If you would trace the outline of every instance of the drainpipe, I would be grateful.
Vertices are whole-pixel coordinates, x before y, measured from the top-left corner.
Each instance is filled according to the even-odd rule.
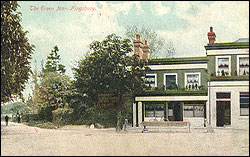
[[[211,127],[211,103],[210,99],[211,101],[210,96],[210,81],[208,81],[208,102],[209,106],[208,104],[209,110],[209,123],[208,123]]]

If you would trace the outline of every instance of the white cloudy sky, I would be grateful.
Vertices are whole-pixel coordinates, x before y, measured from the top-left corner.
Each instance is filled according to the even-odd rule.
[[[45,58],[56,44],[59,48],[62,62],[66,67],[66,74],[73,78],[71,67],[75,66],[75,62],[84,56],[88,49],[88,45],[94,40],[103,40],[108,34],[115,33],[125,38],[125,27],[134,25],[139,26],[144,26],[154,30],[161,36],[167,40],[172,40],[176,49],[176,57],[183,56],[205,56],[205,51],[204,47],[207,43],[207,33],[212,25],[216,34],[216,42],[227,42],[234,41],[242,37],[249,37],[249,1],[217,1],[211,2],[205,1],[201,2],[195,1],[158,1],[154,2],[144,1],[125,1],[121,2],[117,1],[108,2],[102,1],[98,2],[92,1],[71,2],[29,1],[19,1],[20,7],[19,9],[22,13],[22,25],[25,30],[29,31],[28,37],[30,43],[36,46],[32,61],[32,67],[40,68],[40,61]],[[58,6],[70,8],[73,6],[78,7],[94,7],[96,11],[56,11]],[[40,10],[42,6],[55,9],[52,11]],[[28,85],[24,95],[31,91]],[[30,10],[31,6],[35,6],[39,10]]]

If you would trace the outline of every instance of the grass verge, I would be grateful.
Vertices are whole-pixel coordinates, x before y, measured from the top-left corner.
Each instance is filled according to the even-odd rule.
[[[51,129],[57,129],[58,127],[52,123],[51,122],[39,121],[30,121],[28,122],[21,122],[24,124],[30,126],[42,128]]]

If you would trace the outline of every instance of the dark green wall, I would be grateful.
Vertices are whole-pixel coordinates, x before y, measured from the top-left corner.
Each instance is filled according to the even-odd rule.
[[[207,87],[207,77],[208,77],[206,69],[170,69],[168,70],[152,70],[147,74],[157,74],[157,87],[161,88],[164,84],[164,73],[177,73],[177,79],[178,87],[181,88],[185,88],[185,73],[196,73],[200,72],[201,82],[200,86],[201,85],[205,87],[206,89]]]
[[[208,56],[209,61],[208,62],[208,73],[210,77],[211,73],[215,73],[216,71],[216,56]],[[237,55],[230,55],[231,56],[231,71],[232,75],[235,75],[235,71],[237,71]],[[225,55],[225,56],[229,56],[229,55]],[[224,55],[219,55],[222,56]]]

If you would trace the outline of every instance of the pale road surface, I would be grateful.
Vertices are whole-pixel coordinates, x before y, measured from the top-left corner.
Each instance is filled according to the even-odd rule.
[[[191,133],[177,132],[156,132],[140,133],[139,130],[131,129],[127,132],[115,133],[115,129],[91,129],[87,128],[75,129],[44,129],[26,126],[22,124],[12,123],[12,122],[6,127],[4,121],[1,124],[1,155],[5,156],[12,155],[21,155],[25,156],[42,155],[51,156],[55,155],[62,156],[69,155],[73,156],[77,155],[81,156],[83,155],[96,156],[100,155],[105,156],[122,155],[126,156],[133,155],[159,156],[160,155],[170,156],[175,155],[224,155],[228,156],[233,155],[239,156],[240,155],[249,155],[249,130],[215,129],[215,133],[206,133],[204,129],[198,131],[194,129],[191,129]]]

